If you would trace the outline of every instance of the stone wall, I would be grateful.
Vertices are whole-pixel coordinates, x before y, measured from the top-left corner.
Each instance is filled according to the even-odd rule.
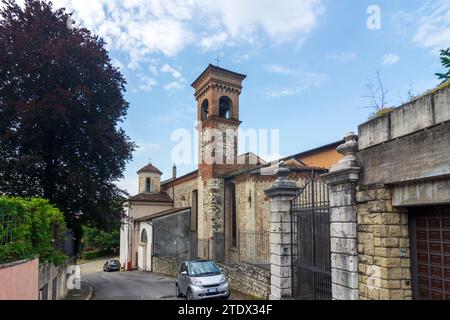
[[[174,195],[171,197],[174,201],[174,206],[175,208],[186,207],[191,207],[193,199],[192,198],[192,193],[193,191],[198,189],[198,181],[196,177],[193,177],[193,179],[185,181],[182,183],[173,186],[173,193],[171,189],[170,193]]]
[[[178,273],[179,269],[181,265],[185,260],[183,260],[175,258],[163,257],[153,256],[152,261],[152,268],[154,273],[166,275],[175,277]]]
[[[198,252],[200,257],[222,261],[224,260],[224,249],[223,245],[224,241],[224,183],[223,179],[209,179],[205,180],[200,180],[202,186],[199,190],[199,204],[198,231],[199,245]],[[209,251],[207,255],[205,255],[205,250]],[[209,243],[208,249],[205,245]]]
[[[357,241],[359,281],[359,291],[360,299],[383,300],[403,300],[412,298],[411,284],[408,215],[406,209],[393,208],[391,191],[386,186],[358,186],[356,195],[358,232]]]
[[[261,268],[241,262],[241,263],[232,265],[224,264],[218,264],[223,270],[230,282],[232,289],[258,298],[267,299],[270,293],[270,270]]]
[[[223,270],[230,282],[231,288],[240,292],[260,298],[267,299],[270,289],[270,271],[265,269],[260,268],[247,264],[242,263],[233,265],[223,264],[218,264]],[[170,276],[176,276],[183,261],[175,258],[159,257],[153,256],[153,272]]]

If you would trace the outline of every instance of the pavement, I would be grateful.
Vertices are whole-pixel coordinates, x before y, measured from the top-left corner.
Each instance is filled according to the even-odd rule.
[[[66,300],[90,300],[92,297],[94,290],[92,286],[88,283],[85,281],[81,281],[81,289],[78,289],[70,290],[67,295],[65,299]]]
[[[103,272],[102,268],[107,259],[105,258],[84,263],[80,265],[81,273],[81,289],[70,291],[66,299],[70,300],[184,300],[175,296],[175,278],[168,276],[148,272],[132,271],[110,272]],[[251,298],[240,293],[232,291],[230,300],[245,300]]]

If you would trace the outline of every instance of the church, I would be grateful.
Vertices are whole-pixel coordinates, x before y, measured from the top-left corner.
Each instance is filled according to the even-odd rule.
[[[179,176],[174,164],[171,180],[161,181],[162,172],[150,163],[137,172],[137,182],[139,186],[139,194],[129,198],[124,205],[127,218],[121,232],[120,262],[127,270],[136,269],[155,272],[154,260],[159,257],[171,257],[179,259],[203,258],[230,265],[243,263],[267,270],[270,265],[269,225],[270,215],[270,202],[265,192],[277,178],[277,170],[269,170],[282,160],[290,170],[289,179],[296,181],[300,188],[311,176],[323,174],[343,156],[335,151],[342,141],[337,141],[327,145],[286,157],[270,163],[251,153],[238,155],[238,143],[237,134],[242,121],[239,116],[240,104],[240,96],[246,76],[214,65],[209,65],[193,83],[197,105],[199,140],[199,159],[198,170]]]

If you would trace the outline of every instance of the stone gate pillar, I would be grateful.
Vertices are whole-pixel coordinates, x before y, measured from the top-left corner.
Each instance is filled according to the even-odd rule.
[[[292,241],[291,237],[292,233],[291,218],[290,207],[291,209],[291,200],[297,195],[298,189],[295,182],[288,180],[289,169],[285,167],[284,162],[281,162],[278,172],[278,177],[272,186],[266,192],[270,199],[270,252],[271,274],[271,286],[270,299],[275,300],[279,300],[283,298],[287,298],[292,296],[292,277],[291,262],[292,256],[291,247]]]
[[[357,136],[353,133],[348,133],[344,139],[344,144],[340,145],[336,150],[344,156],[336,165],[332,166],[329,173],[322,176],[323,181],[328,184],[329,188],[330,204],[330,222],[332,281],[332,296],[334,300],[355,300],[359,299],[358,282],[357,232],[356,207],[356,188],[361,169],[356,158],[356,154],[358,150]]]

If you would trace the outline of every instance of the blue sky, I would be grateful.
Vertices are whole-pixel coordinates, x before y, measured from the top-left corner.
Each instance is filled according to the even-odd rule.
[[[127,133],[140,147],[127,167],[124,180],[118,184],[133,194],[137,192],[136,171],[150,160],[165,173],[163,179],[171,177],[171,151],[176,143],[171,141],[171,132],[181,127],[192,131],[196,115],[196,104],[190,84],[218,55],[222,61],[219,66],[248,75],[241,98],[240,113],[243,128],[280,129],[280,153],[286,156],[339,140],[349,131],[357,131],[357,126],[368,119],[371,110],[363,108],[369,102],[363,97],[367,92],[366,85],[369,79],[373,80],[379,70],[388,93],[388,103],[395,106],[407,99],[409,90],[417,94],[438,84],[434,73],[441,71],[438,50],[450,46],[450,1],[380,0],[339,0],[272,1],[266,0],[145,0],[54,0],[55,6],[64,6],[73,11],[78,24],[87,27],[106,39],[114,64],[120,67],[128,82],[126,97],[131,106],[123,126]],[[381,13],[381,30],[369,30],[366,26],[368,5],[378,5]],[[178,166],[179,175],[189,172],[197,166],[192,164]]]

